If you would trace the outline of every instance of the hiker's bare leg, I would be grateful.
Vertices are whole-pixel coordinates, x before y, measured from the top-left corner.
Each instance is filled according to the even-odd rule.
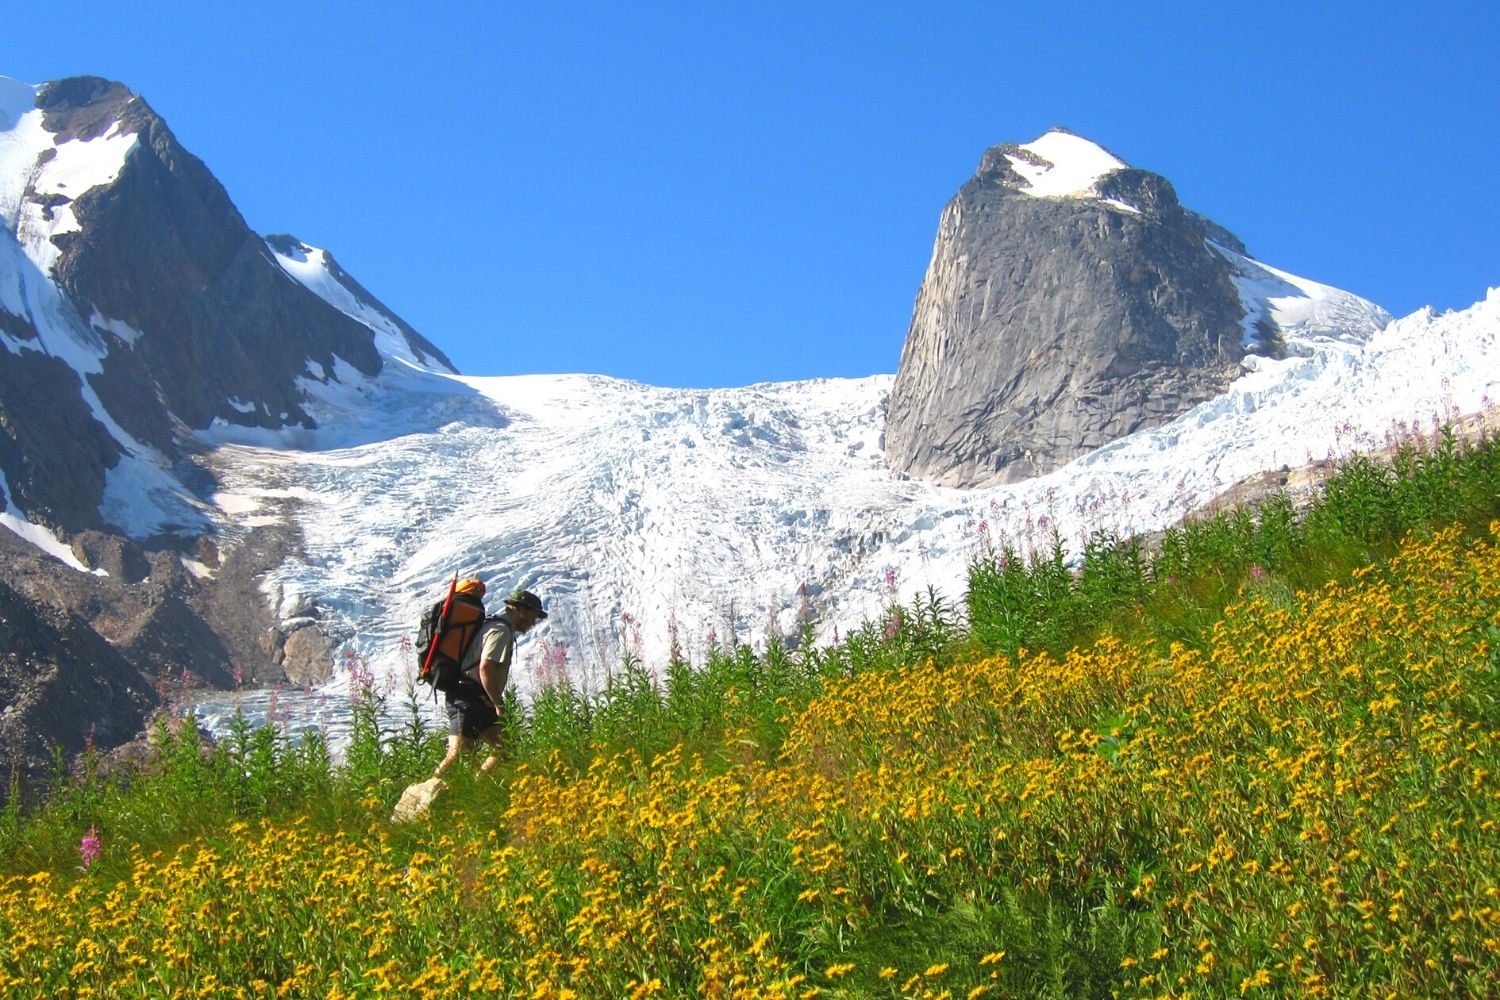
[[[473,745],[473,741],[465,738],[460,735],[449,735],[446,755],[437,767],[434,773],[434,777],[441,777],[446,770],[458,759],[462,752],[470,749]]]
[[[502,733],[501,727],[497,724],[490,727],[479,734],[478,739],[494,748],[493,750],[482,763],[479,769],[480,773],[487,773],[498,763],[499,751],[503,748]]]

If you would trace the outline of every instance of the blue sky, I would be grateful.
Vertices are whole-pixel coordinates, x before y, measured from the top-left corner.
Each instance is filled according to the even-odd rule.
[[[23,2],[7,12],[1,74],[34,83],[85,72],[121,80],[143,95],[222,181],[251,226],[261,233],[289,232],[333,252],[346,269],[472,374],[593,371],[668,386],[706,386],[894,372],[942,207],[974,170],[986,148],[1063,125],[1172,180],[1183,202],[1234,231],[1261,261],[1372,298],[1399,315],[1421,307],[1464,308],[1500,282],[1500,4],[1270,3],[571,4],[477,2],[208,4],[157,0],[100,4]]]

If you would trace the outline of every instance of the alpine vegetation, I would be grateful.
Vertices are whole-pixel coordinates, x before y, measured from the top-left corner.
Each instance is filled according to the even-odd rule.
[[[106,773],[94,755],[45,806],[0,817],[0,929],[11,944],[0,960],[6,995],[260,995],[906,997],[1490,995],[1497,991],[1500,729],[1500,442],[1492,432],[1407,442],[1392,455],[1345,461],[1305,511],[1279,496],[1182,525],[1154,540],[1100,540],[1078,570],[1062,572],[1044,549],[1025,561],[1000,547],[973,561],[967,623],[939,598],[898,605],[831,645],[723,645],[657,672],[629,658],[600,691],[582,692],[562,674],[529,701],[506,700],[504,762],[491,774],[455,767],[453,791],[414,822],[393,826],[385,818],[401,785],[430,773],[444,746],[413,709],[402,727],[381,726],[373,691],[358,692],[350,751],[335,765],[318,739],[239,725],[213,748],[200,745],[191,717],[161,730],[149,764]]]

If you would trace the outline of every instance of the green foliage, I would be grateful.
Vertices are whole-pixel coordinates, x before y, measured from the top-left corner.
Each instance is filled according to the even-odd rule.
[[[1175,643],[1201,648],[1226,608],[1248,590],[1283,601],[1296,590],[1315,587],[1390,554],[1404,535],[1456,522],[1478,527],[1500,512],[1500,439],[1490,435],[1463,446],[1450,428],[1442,428],[1430,445],[1421,438],[1398,445],[1388,463],[1361,454],[1344,461],[1301,517],[1286,494],[1275,493],[1254,507],[1241,507],[1190,520],[1163,532],[1154,555],[1147,557],[1141,540],[1097,532],[1087,540],[1074,567],[1055,530],[1046,543],[1023,557],[1011,546],[975,560],[970,567],[967,600],[973,640],[983,649],[1014,656],[1023,650],[1046,650],[1058,656],[1103,634],[1155,638],[1165,650]]]
[[[436,830],[487,843],[517,788],[538,774],[570,782],[600,763],[627,758],[643,789],[661,778],[660,761],[691,758],[708,771],[766,773],[802,753],[811,775],[838,787],[853,764],[872,771],[896,756],[896,746],[829,732],[814,751],[798,747],[796,728],[811,707],[869,681],[941,674],[984,653],[1068,670],[1081,648],[1123,640],[1161,651],[1135,678],[1105,672],[1073,691],[1049,691],[1045,705],[954,697],[902,733],[899,749],[935,772],[929,788],[943,791],[942,762],[961,755],[1009,754],[1022,766],[1059,760],[1104,774],[1092,804],[1087,789],[1050,806],[1017,799],[1014,823],[1042,838],[1028,854],[957,806],[925,825],[860,817],[869,835],[847,835],[859,920],[802,923],[811,870],[786,841],[759,852],[728,842],[715,848],[739,865],[729,875],[761,886],[754,903],[776,928],[773,946],[817,979],[831,963],[852,963],[849,978],[825,983],[828,996],[941,995],[941,972],[908,989],[880,973],[955,967],[981,952],[1006,953],[982,971],[1004,996],[1109,996],[1127,964],[1162,951],[1170,914],[1146,896],[1170,838],[1190,835],[1196,802],[1112,799],[1108,782],[1155,778],[1143,757],[1167,717],[1151,720],[1139,693],[1168,672],[1156,663],[1187,661],[1225,641],[1225,608],[1252,596],[1273,611],[1391,554],[1402,537],[1458,522],[1476,531],[1500,513],[1500,453],[1492,436],[1467,447],[1445,431],[1429,445],[1407,443],[1386,464],[1365,457],[1346,461],[1304,513],[1279,493],[1254,507],[1220,512],[1169,529],[1155,544],[1096,532],[1073,561],[1057,532],[1024,556],[1008,546],[971,564],[966,603],[957,608],[930,590],[825,646],[815,644],[813,627],[757,650],[740,643],[713,646],[696,665],[675,651],[660,673],[628,655],[595,692],[558,680],[523,701],[510,692],[503,707],[504,763],[494,777],[458,767],[430,824],[391,830],[383,821],[402,786],[431,774],[446,737],[428,727],[409,688],[401,721],[392,725],[382,696],[366,683],[354,695],[351,736],[337,761],[317,733],[293,741],[278,727],[235,719],[217,746],[202,741],[191,718],[160,720],[153,730],[150,763],[106,773],[92,752],[70,766],[59,752],[55,791],[41,807],[23,812],[16,784],[0,819],[0,868],[77,873],[80,837],[96,829],[105,847],[90,869],[101,878],[125,878],[132,845],[169,852],[198,838],[218,838],[240,820],[291,821],[338,838],[381,831],[407,859],[430,847]],[[1492,623],[1470,633],[1485,654],[1450,709],[1469,726],[1492,733],[1500,726],[1500,626]],[[1336,723],[1360,731],[1375,725],[1376,699],[1366,693],[1346,704],[1326,700],[1304,721],[1307,733]],[[647,883],[663,859],[630,857],[609,858],[629,879]],[[1419,721],[1402,717],[1392,730],[1414,745]],[[1206,773],[1229,753],[1217,743],[1200,757]],[[695,879],[710,880],[717,858],[693,859]],[[1414,775],[1412,788],[1443,785],[1436,772]],[[1031,820],[1032,810],[1056,809],[1056,824]],[[1285,844],[1288,857],[1311,850],[1305,838]],[[464,879],[469,861],[443,859]],[[1239,746],[1270,736],[1252,728]],[[842,758],[833,748],[846,736],[851,748]],[[993,836],[987,856],[975,846]]]
[[[1023,558],[1008,544],[1000,552],[976,560],[970,567],[968,604],[973,637],[982,647],[1016,656],[1022,650],[1057,650],[1070,644],[1090,609],[1087,601],[1099,599],[1103,579],[1125,561],[1101,556],[1101,552],[1113,552],[1096,539],[1089,542],[1096,561],[1076,581],[1066,562],[1066,552],[1060,536],[1054,530],[1046,547],[1039,547]]]
[[[713,645],[700,665],[677,656],[657,675],[628,653],[598,691],[590,695],[565,678],[545,686],[524,703],[514,699],[508,713],[514,760],[547,760],[556,754],[570,766],[582,771],[590,760],[630,750],[646,760],[677,746],[713,753],[723,746],[727,733],[733,733],[737,755],[748,746],[769,757],[780,747],[789,715],[819,693],[826,678],[851,676],[863,670],[890,669],[947,655],[960,636],[960,624],[950,605],[931,590],[907,607],[891,606],[880,621],[869,623],[837,644],[818,648],[810,622],[793,644],[775,637],[760,652],[745,644]]]

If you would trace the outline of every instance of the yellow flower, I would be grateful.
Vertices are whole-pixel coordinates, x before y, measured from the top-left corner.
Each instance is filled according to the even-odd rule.
[[[1252,976],[1245,979],[1240,983],[1240,992],[1243,993],[1247,992],[1251,989],[1265,986],[1270,983],[1270,977],[1269,972],[1263,968],[1257,970]]]

